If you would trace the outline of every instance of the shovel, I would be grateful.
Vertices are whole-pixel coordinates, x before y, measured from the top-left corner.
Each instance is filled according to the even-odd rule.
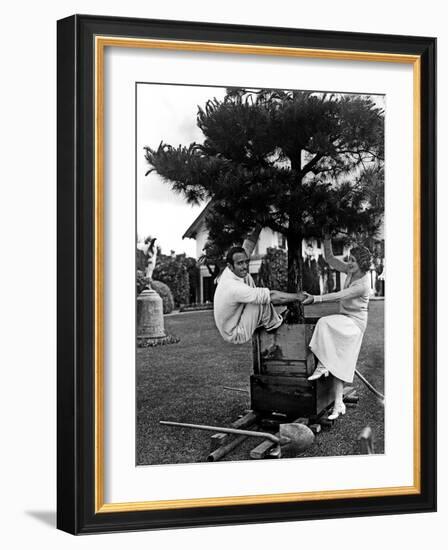
[[[314,434],[306,425],[297,423],[280,424],[278,436],[267,432],[262,432],[232,428],[210,426],[167,421],[160,421],[160,424],[181,427],[217,432],[263,438],[268,439],[275,443],[278,447],[280,452],[279,457],[283,457],[290,458],[295,457],[302,453],[311,446],[314,440]]]

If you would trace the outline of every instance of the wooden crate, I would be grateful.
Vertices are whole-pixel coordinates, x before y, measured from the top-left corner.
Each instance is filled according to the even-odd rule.
[[[279,413],[284,414],[289,418],[301,416],[309,418],[316,418],[333,402],[332,391],[332,383],[329,378],[317,381],[309,382],[306,377],[294,376],[264,375],[252,375],[250,379],[251,395],[251,408],[258,413],[263,414]]]
[[[277,330],[273,332],[268,332],[263,329],[259,329],[255,334],[253,340],[253,344],[254,374],[292,375],[309,376],[314,371],[315,365],[315,358],[309,348],[309,344],[315,324],[303,324],[301,325],[283,325]]]
[[[253,338],[253,362],[254,374],[251,378],[251,407],[254,411],[262,413],[276,412],[296,417],[301,416],[314,417],[319,415],[332,401],[331,382],[329,378],[310,382],[306,379],[315,369],[315,358],[308,346],[317,320],[313,319],[314,322],[300,325],[282,325],[277,331],[267,332],[263,329],[258,329]]]

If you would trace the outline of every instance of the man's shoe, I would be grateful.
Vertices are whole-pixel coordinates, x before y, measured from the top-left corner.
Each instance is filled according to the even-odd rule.
[[[264,327],[267,332],[271,332],[277,329],[283,324],[284,320],[284,318],[282,314],[279,315],[280,319],[273,325],[268,327]]]

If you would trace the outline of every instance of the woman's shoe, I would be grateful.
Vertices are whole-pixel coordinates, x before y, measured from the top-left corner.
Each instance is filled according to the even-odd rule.
[[[318,365],[318,366],[315,370],[312,375],[308,377],[308,381],[311,381],[316,380],[323,376],[324,377],[328,377],[329,375],[329,371],[322,365]]]
[[[328,420],[333,420],[337,419],[340,415],[344,415],[346,411],[346,408],[344,403],[340,403],[334,405],[332,412],[328,417]]]

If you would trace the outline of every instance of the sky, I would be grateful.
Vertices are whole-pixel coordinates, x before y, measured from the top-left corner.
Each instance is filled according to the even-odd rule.
[[[137,88],[137,230],[138,238],[143,240],[147,236],[155,237],[164,254],[169,254],[172,249],[177,253],[185,253],[189,256],[196,257],[196,247],[194,239],[182,239],[182,236],[206,205],[196,206],[188,205],[183,198],[172,191],[169,184],[164,182],[155,172],[144,176],[150,168],[144,156],[144,147],[157,148],[161,141],[176,147],[180,144],[186,146],[195,141],[199,143],[203,141],[203,134],[196,125],[197,106],[204,106],[207,100],[213,98],[222,99],[225,94],[225,87],[209,87],[140,83]],[[384,107],[384,96],[371,96],[378,106]]]
[[[221,99],[225,94],[225,88],[215,87],[182,86],[153,84],[138,84],[137,95],[137,235],[143,238],[149,235],[157,238],[157,243],[165,254],[169,254],[171,250],[180,253],[184,252],[194,257],[196,253],[195,241],[191,239],[182,239],[182,236],[202,210],[204,206],[189,206],[182,197],[174,193],[167,184],[154,172],[147,176],[144,175],[150,167],[144,157],[144,146],[157,147],[161,141],[177,147],[179,144],[188,145],[194,141],[203,142],[203,134],[196,125],[197,105],[204,106],[207,100],[214,97]]]

